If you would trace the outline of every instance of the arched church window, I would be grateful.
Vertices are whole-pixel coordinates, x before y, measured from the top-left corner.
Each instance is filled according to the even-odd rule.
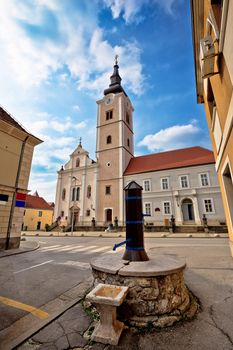
[[[66,194],[66,190],[67,189],[63,188],[62,193],[62,200],[65,200]]]
[[[76,160],[76,167],[79,167],[80,165],[80,159],[78,157]]]
[[[130,118],[128,113],[126,113],[126,121],[129,125],[130,123]]]
[[[87,198],[90,198],[91,196],[91,187],[92,186],[88,185],[87,190]]]
[[[111,135],[108,135],[107,138],[107,144],[111,144],[112,143],[112,139]]]
[[[76,200],[75,199],[75,196],[76,188],[73,188],[72,191],[72,201]]]
[[[80,197],[80,187],[77,187],[76,192],[76,200],[79,201]]]

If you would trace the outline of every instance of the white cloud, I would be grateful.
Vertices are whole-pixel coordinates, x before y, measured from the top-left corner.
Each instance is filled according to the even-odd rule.
[[[158,132],[154,134],[150,134],[145,136],[142,141],[139,142],[138,146],[146,146],[150,152],[161,150],[168,150],[181,148],[190,146],[191,145],[200,144],[200,140],[197,139],[197,135],[201,136],[201,131],[197,125],[192,123],[185,125],[175,125],[169,128],[163,129]]]
[[[136,94],[142,91],[141,86],[143,79],[142,67],[140,63],[140,54],[137,43],[126,43],[120,46],[113,46],[104,37],[103,31],[98,25],[98,13],[93,2],[86,14],[76,12],[72,15],[65,10],[66,2],[38,0],[34,0],[34,5],[29,2],[24,3],[14,0],[2,0],[0,16],[0,76],[4,75],[4,71],[8,71],[8,77],[11,81],[11,90],[22,88],[28,90],[38,87],[44,83],[50,84],[50,77],[65,66],[69,73],[60,73],[59,77],[62,83],[72,78],[76,80],[79,89],[83,88],[98,91],[95,80],[105,81],[104,87],[106,87],[112,67],[113,59],[116,53],[119,53],[122,64],[122,77],[124,70],[128,70],[127,78],[124,83]],[[36,25],[39,29],[44,27],[44,14],[45,8],[52,10],[57,22],[58,33],[57,38],[47,37],[34,37],[27,32],[22,24],[29,25]],[[132,13],[131,5],[127,4],[126,8],[129,14]],[[105,78],[108,71],[108,79]]]
[[[140,11],[143,5],[147,4],[150,0],[105,0],[105,4],[109,7],[111,8],[113,18],[116,19],[120,17],[122,13],[122,15],[126,23],[129,23],[139,19],[136,16]]]
[[[106,6],[110,8],[112,13],[113,18],[115,19],[120,18],[121,14],[127,24],[134,22],[138,23],[139,22],[140,22],[145,19],[140,15],[139,14],[143,6],[148,5],[154,6],[156,5],[162,8],[162,10],[166,13],[170,15],[174,15],[173,9],[175,2],[177,5],[177,0],[122,0],[104,0]]]
[[[55,200],[56,179],[57,178],[51,179],[47,174],[43,173],[39,173],[40,177],[32,175],[30,178],[28,187],[31,192],[29,193],[32,194],[37,190],[39,194],[39,196],[43,197],[46,201],[50,202],[54,202]]]
[[[53,121],[51,121],[50,125],[52,129],[58,132],[63,133],[68,130],[77,130],[82,129],[86,127],[86,123],[87,122],[83,121],[79,123],[75,124],[68,120],[64,122],[63,123],[55,120]]]
[[[73,109],[79,112],[80,110],[80,106],[79,105],[75,105],[74,104]]]
[[[141,51],[136,41],[132,42],[125,42],[123,46],[117,46],[112,47],[103,37],[105,35],[101,29],[97,29],[93,34],[90,45],[90,53],[94,62],[94,66],[98,68],[99,74],[97,73],[94,79],[80,79],[78,83],[78,89],[85,89],[96,92],[99,94],[109,85],[109,76],[112,69],[113,58],[117,54],[119,55],[120,65],[120,74],[125,86],[136,95],[140,95],[144,92],[143,86],[145,78],[142,71],[143,67],[140,60]]]
[[[46,135],[51,133],[55,131],[59,133],[63,133],[63,134],[68,131],[80,130],[86,127],[87,123],[86,121],[82,121],[77,123],[73,121],[70,117],[66,117],[64,121],[63,122],[58,120],[54,118],[50,115],[45,113],[44,115],[42,112],[41,117],[47,118],[43,120],[37,120],[33,123],[31,125],[30,121],[26,122],[25,126],[26,126],[30,127],[30,131],[31,133],[41,137],[44,138],[44,131],[46,131]],[[39,116],[38,113],[37,116]]]

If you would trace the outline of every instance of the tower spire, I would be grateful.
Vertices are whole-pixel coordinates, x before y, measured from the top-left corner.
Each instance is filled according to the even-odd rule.
[[[113,69],[113,73],[110,78],[110,81],[109,88],[105,89],[104,91],[104,95],[106,95],[110,93],[115,93],[124,92],[126,96],[127,96],[124,90],[121,85],[121,80],[122,80],[119,74],[118,57],[120,56],[116,55],[115,58]]]

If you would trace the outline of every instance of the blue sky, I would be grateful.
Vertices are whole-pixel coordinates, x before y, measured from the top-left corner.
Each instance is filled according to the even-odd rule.
[[[203,107],[196,102],[194,69],[189,1],[183,0],[14,0],[2,0],[0,16],[0,104],[31,132],[42,139],[44,143],[35,149],[29,187],[32,192],[36,190],[49,201],[54,201],[57,173],[61,165],[67,162],[71,153],[76,147],[81,136],[83,141],[83,147],[89,151],[91,157],[95,159],[96,115],[96,101],[102,97],[104,89],[108,87],[115,54],[119,55],[120,74],[122,78],[122,84],[134,106],[135,155],[139,155],[196,145],[211,148]]]

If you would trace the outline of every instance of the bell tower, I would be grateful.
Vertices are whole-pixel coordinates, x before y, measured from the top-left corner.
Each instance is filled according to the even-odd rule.
[[[123,222],[124,214],[123,174],[130,160],[133,156],[134,152],[133,121],[133,107],[129,98],[121,85],[121,78],[119,74],[118,57],[116,56],[112,74],[110,78],[110,83],[108,88],[104,90],[104,97],[97,101],[98,108],[97,121],[97,134],[96,155],[99,166],[97,190],[97,203],[96,208],[98,221],[113,222],[117,216],[120,226]]]

